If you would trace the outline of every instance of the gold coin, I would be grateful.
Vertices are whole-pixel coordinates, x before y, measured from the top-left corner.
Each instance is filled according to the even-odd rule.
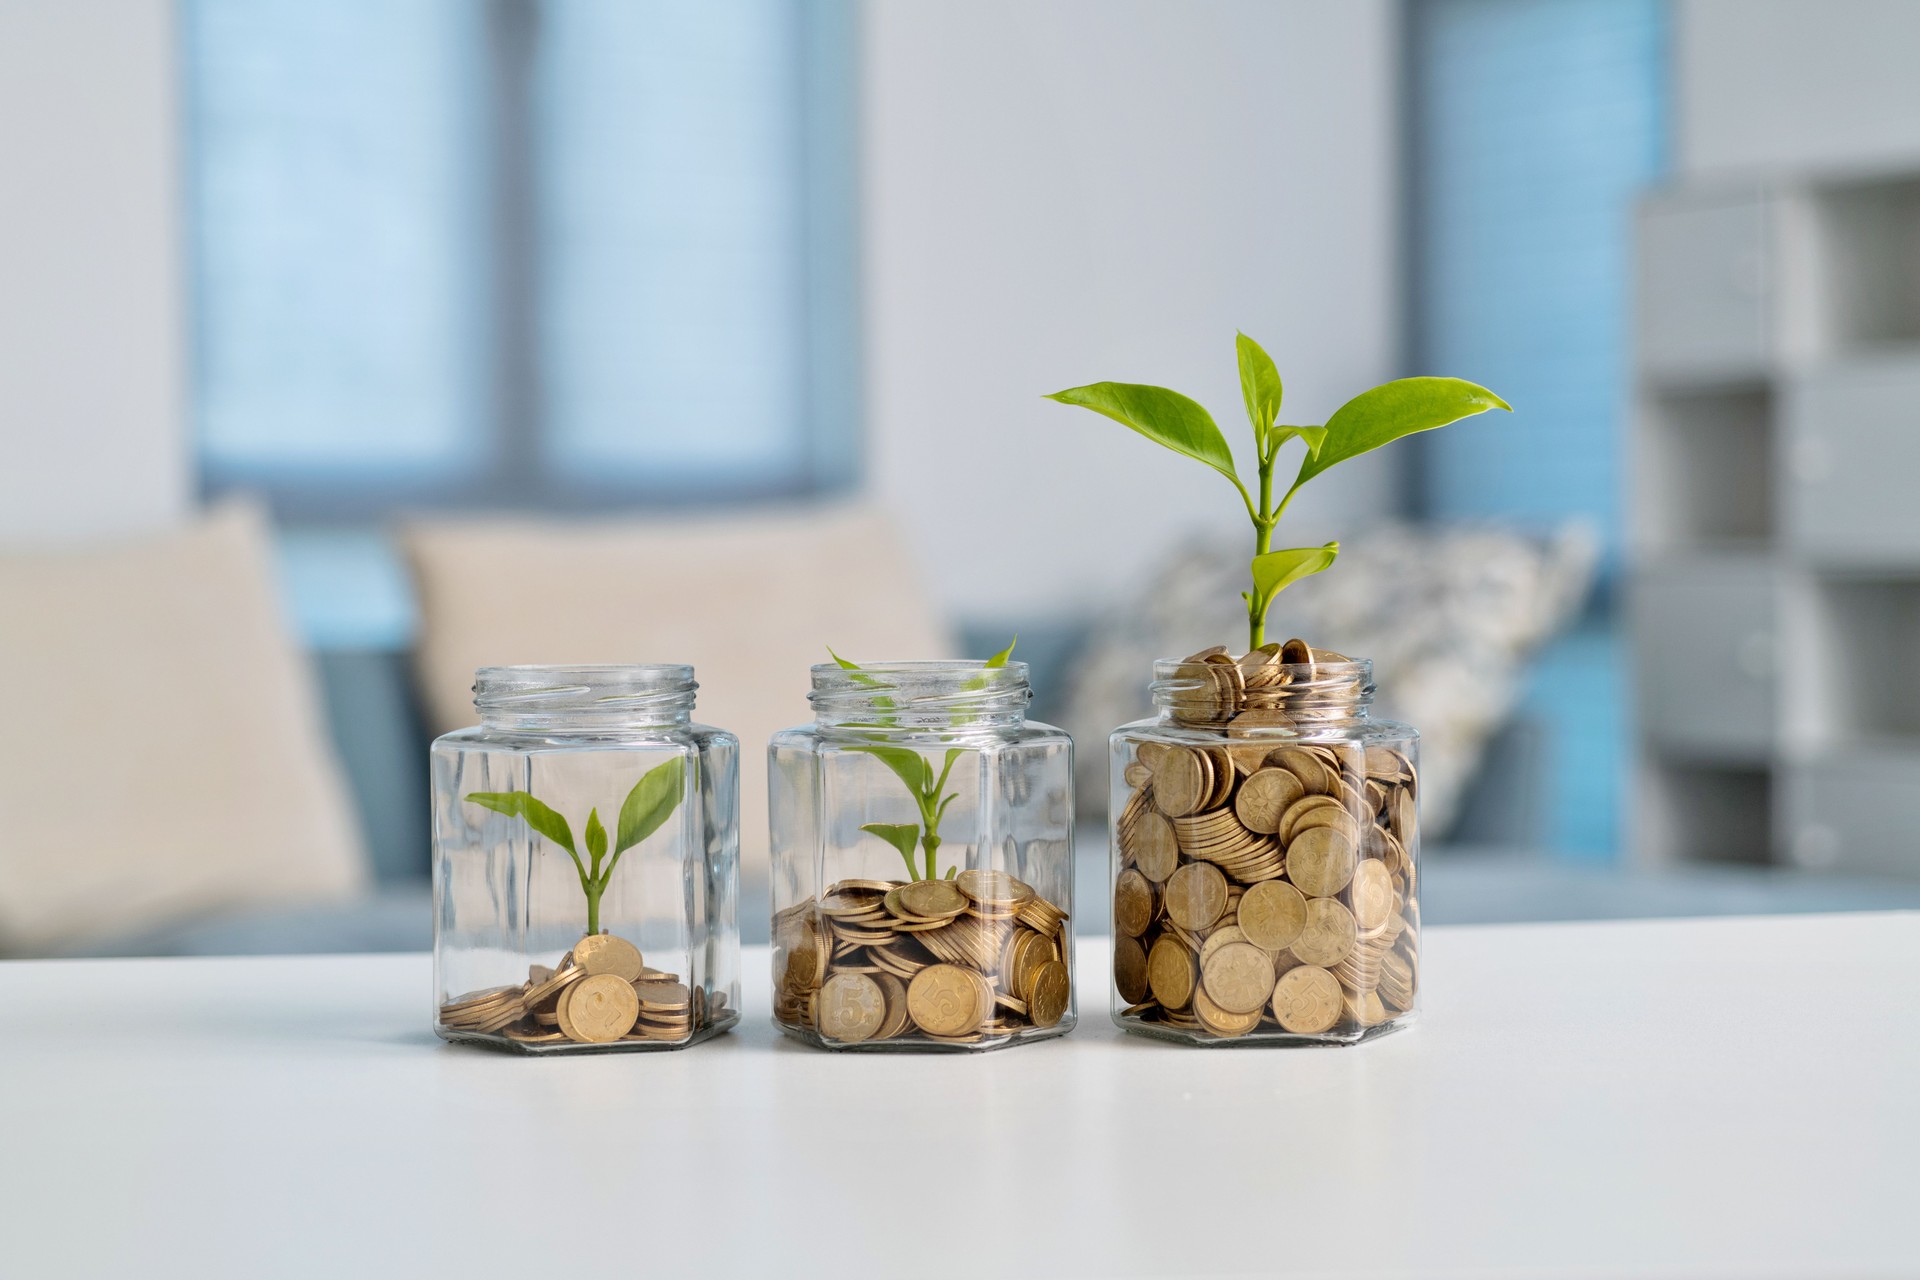
[[[574,961],[589,975],[613,974],[628,982],[638,979],[644,967],[641,951],[631,943],[612,934],[601,933],[583,937],[573,948]]]
[[[1154,912],[1154,890],[1144,875],[1136,869],[1130,869],[1122,872],[1116,881],[1114,905],[1114,922],[1119,934],[1138,938],[1150,925]]]
[[[1164,1009],[1183,1009],[1189,1004],[1195,985],[1194,955],[1177,939],[1163,936],[1155,943],[1148,956],[1147,965],[1149,988],[1154,997]]]
[[[1221,871],[1209,862],[1194,862],[1181,867],[1168,879],[1164,893],[1164,908],[1169,919],[1187,930],[1196,931],[1210,927],[1220,916],[1227,902],[1227,882]]]
[[[1319,1034],[1331,1029],[1340,1018],[1344,1010],[1343,994],[1338,982],[1328,970],[1314,965],[1302,965],[1288,971],[1279,978],[1273,990],[1271,1000],[1274,1015],[1284,1029],[1297,1034]]]
[[[1390,815],[1393,834],[1406,846],[1411,847],[1416,834],[1417,820],[1417,810],[1413,790],[1403,786],[1398,792],[1390,806]]]
[[[1333,898],[1314,898],[1307,902],[1303,929],[1288,949],[1305,964],[1325,968],[1336,964],[1351,952],[1357,939],[1357,926],[1351,913],[1343,904]]]
[[[570,1041],[580,1042],[584,1039],[575,1029],[568,1014],[568,997],[571,993],[571,987],[562,991],[555,1005],[554,1010],[556,1025],[563,1035]],[[574,973],[583,972],[575,968]]]
[[[676,982],[643,981],[634,983],[634,990],[644,1011],[678,1011],[691,1007],[693,996],[687,985]]]
[[[1364,932],[1371,932],[1385,927],[1393,913],[1394,892],[1391,875],[1382,862],[1369,859],[1359,863],[1352,880],[1352,908],[1358,929]]]
[[[828,978],[818,995],[815,1006],[818,1029],[823,1036],[832,1040],[850,1043],[863,1041],[873,1036],[885,1022],[887,1013],[885,996],[881,985],[866,974],[838,971]]]
[[[1028,1008],[1030,1021],[1036,1027],[1051,1027],[1057,1025],[1068,1007],[1070,995],[1070,976],[1067,966],[1059,961],[1048,961],[1040,966],[1029,987]]]
[[[939,919],[958,915],[968,907],[968,898],[952,881],[936,880],[916,880],[898,890],[900,904],[910,913],[924,919]]]
[[[1247,940],[1268,951],[1276,952],[1290,947],[1305,925],[1307,903],[1303,895],[1292,885],[1280,880],[1266,880],[1248,887],[1240,901],[1238,909],[1238,923]]]
[[[1152,772],[1146,765],[1136,761],[1126,765],[1123,771],[1123,779],[1127,786],[1135,788],[1145,787],[1151,780]]]
[[[1261,834],[1274,834],[1278,832],[1281,818],[1291,806],[1304,797],[1305,790],[1298,777],[1288,769],[1269,767],[1254,772],[1243,781],[1234,799],[1233,810],[1245,827]]]
[[[882,972],[873,978],[881,987],[886,1004],[886,1016],[880,1027],[874,1034],[873,1039],[890,1039],[901,1034],[909,1024],[906,984],[898,977],[890,973]]]
[[[1128,851],[1141,874],[1154,883],[1163,883],[1177,868],[1179,860],[1179,844],[1174,828],[1167,818],[1156,812],[1149,812],[1141,817],[1131,834]]]
[[[587,1043],[606,1043],[618,1039],[632,1029],[639,1012],[639,1000],[630,981],[613,973],[587,976],[574,984],[562,998],[561,1028],[573,1039]]]
[[[1275,980],[1273,959],[1268,953],[1248,942],[1232,942],[1220,948],[1204,964],[1202,981],[1206,992],[1219,1007],[1229,1013],[1241,1015],[1258,1012],[1272,997]]]
[[[1138,1004],[1147,998],[1150,988],[1148,978],[1148,965],[1146,952],[1138,939],[1123,935],[1116,937],[1114,945],[1114,980],[1117,991],[1129,1005]]]
[[[1203,970],[1213,954],[1223,947],[1231,943],[1247,941],[1243,932],[1236,923],[1217,926],[1207,934],[1198,957]]]
[[[1184,816],[1198,811],[1211,792],[1213,784],[1211,764],[1200,751],[1185,746],[1170,746],[1165,757],[1155,769],[1152,784],[1153,795],[1158,808],[1167,816]]]
[[[1247,1034],[1259,1026],[1262,1018],[1261,1010],[1257,1009],[1247,1014],[1234,1014],[1222,1008],[1210,998],[1203,986],[1193,992],[1192,1008],[1200,1023],[1205,1029],[1220,1037],[1231,1038]]]
[[[914,1023],[930,1035],[946,1037],[964,1036],[975,1030],[985,1019],[992,1004],[992,992],[978,972],[951,964],[934,964],[915,975],[908,989],[908,1009]]]
[[[1308,795],[1291,805],[1282,818],[1277,834],[1283,843],[1291,841],[1302,818],[1307,814],[1323,808],[1338,808],[1338,801],[1331,797],[1320,795]]]
[[[1330,827],[1312,827],[1299,832],[1286,848],[1287,877],[1304,893],[1313,897],[1326,897],[1339,893],[1350,881],[1354,872],[1356,857],[1354,843],[1340,830]]]
[[[951,882],[960,892],[975,903],[997,906],[1016,907],[1036,896],[1033,888],[1002,870],[970,868],[959,872]]]

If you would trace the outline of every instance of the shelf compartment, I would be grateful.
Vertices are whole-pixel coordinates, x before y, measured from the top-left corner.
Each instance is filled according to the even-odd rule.
[[[1788,766],[1783,783],[1782,843],[1787,859],[1803,869],[1920,879],[1920,743],[1862,740],[1817,758]]]
[[[1728,548],[1763,548],[1773,543],[1776,531],[1776,453],[1772,395],[1764,383],[1683,390],[1652,390],[1644,397],[1637,449],[1639,541],[1644,549],[1658,551]]]
[[[1642,771],[1642,780],[1634,795],[1636,840],[1659,861],[1706,861],[1762,865],[1774,862],[1773,781],[1771,770],[1764,766],[1719,766],[1661,758]]]
[[[1777,740],[1779,576],[1773,565],[1760,555],[1687,558],[1643,568],[1633,576],[1630,616],[1637,673],[1638,715],[1643,736],[1664,754],[1701,761],[1758,763],[1770,758]]]
[[[1710,381],[1763,373],[1771,356],[1768,275],[1770,233],[1767,201],[1757,190],[1710,195],[1663,195],[1645,201],[1639,217],[1637,255],[1638,361],[1642,376],[1652,381]]]
[[[1817,319],[1821,349],[1831,354],[1872,351],[1892,346],[1920,344],[1920,177],[1907,176],[1824,186],[1815,191],[1811,200]]]

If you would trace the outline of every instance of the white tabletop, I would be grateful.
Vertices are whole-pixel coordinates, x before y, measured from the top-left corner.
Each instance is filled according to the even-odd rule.
[[[1188,1275],[1830,1276],[1920,1274],[1920,1140],[1919,913],[1430,929],[1420,1023],[1357,1049],[1194,1051],[1121,1035],[1106,1020],[1101,939],[1081,943],[1082,1026],[1063,1040],[980,1056],[831,1055],[790,1044],[768,1027],[764,952],[749,951],[746,1026],[687,1052],[534,1061],[443,1045],[427,1032],[429,969],[425,957],[19,962],[0,968],[0,1273],[10,1277],[486,1275],[524,1268],[573,1275]]]

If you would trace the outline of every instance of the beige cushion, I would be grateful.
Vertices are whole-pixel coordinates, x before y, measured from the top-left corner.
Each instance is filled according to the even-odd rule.
[[[860,508],[745,517],[575,523],[501,518],[416,523],[402,540],[414,569],[421,613],[419,656],[427,711],[437,733],[477,722],[470,693],[477,667],[521,663],[685,662],[694,664],[699,685],[696,719],[735,733],[741,738],[741,847],[747,875],[764,880],[766,869],[766,741],[774,731],[810,720],[808,667],[828,659],[827,645],[856,660],[952,657],[953,641],[935,616],[898,532],[885,517]]]
[[[0,553],[0,679],[5,683],[5,733],[0,735],[0,806],[6,829],[0,844],[0,950],[32,954],[83,944],[89,939],[243,905],[335,900],[363,888],[368,872],[344,785],[327,740],[306,666],[284,623],[273,576],[265,521],[252,506],[227,505],[179,531],[88,549]]]

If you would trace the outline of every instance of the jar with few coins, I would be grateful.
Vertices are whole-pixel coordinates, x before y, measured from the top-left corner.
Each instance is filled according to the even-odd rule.
[[[1068,1032],[1076,1020],[1071,917],[1073,813],[1071,739],[1059,729],[1026,720],[1030,689],[1024,663],[898,662],[847,670],[832,664],[812,668],[813,723],[776,733],[769,744],[774,1020],[779,1028],[811,1046],[852,1051],[981,1051],[1043,1039]]]
[[[440,737],[432,746],[435,1030],[442,1039],[537,1055],[680,1048],[726,1030],[739,1020],[738,741],[732,734],[692,722],[697,683],[690,665],[495,666],[478,671],[474,691],[481,724]]]
[[[1221,649],[1154,664],[1156,717],[1117,729],[1110,738],[1114,1020],[1122,1029],[1193,1045],[1356,1043],[1406,1024],[1415,1012],[1419,975],[1417,731],[1373,716],[1371,664],[1292,641],[1236,657]]]

